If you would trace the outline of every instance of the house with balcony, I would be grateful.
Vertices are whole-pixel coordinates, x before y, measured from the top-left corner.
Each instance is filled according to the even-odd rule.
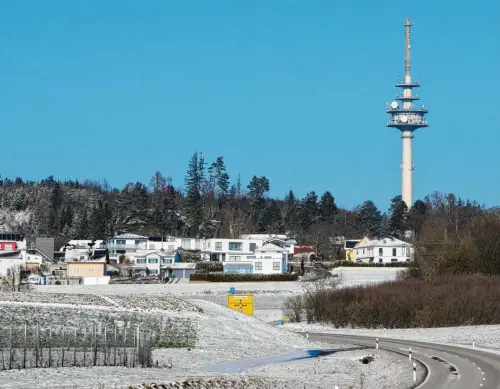
[[[229,239],[213,238],[206,240],[204,254],[204,258],[213,261],[227,262],[225,261],[237,262],[242,260],[249,256],[253,255],[256,248],[262,245],[262,240],[246,239]]]
[[[288,251],[285,249],[270,243],[268,243],[260,247],[256,248],[252,254],[248,255],[231,256],[223,264],[224,273],[243,274],[280,274],[288,271]]]
[[[356,262],[367,263],[387,263],[408,262],[412,260],[413,256],[413,245],[398,239],[392,238],[385,238],[377,240],[370,240],[366,243],[360,244],[354,247]]]
[[[130,233],[126,233],[124,234],[118,235],[111,238],[107,239],[106,243],[106,247],[109,253],[109,257],[115,259],[119,258],[122,254],[126,256],[135,253],[139,250],[144,250],[148,249],[149,238],[144,236],[139,235]]]
[[[259,247],[268,243],[278,246],[287,250],[288,260],[292,260],[295,253],[295,246],[297,243],[295,239],[289,237],[285,234],[246,234],[239,237],[242,239],[258,240],[262,243],[257,246]]]
[[[138,250],[133,254],[128,255],[129,262],[122,267],[127,270],[132,270],[134,275],[147,275],[148,273],[152,275],[162,275],[168,267],[173,265],[175,261],[175,252],[173,251]]]

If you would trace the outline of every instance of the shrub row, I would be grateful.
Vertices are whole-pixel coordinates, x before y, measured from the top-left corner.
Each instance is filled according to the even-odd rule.
[[[197,273],[218,272],[222,272],[223,270],[223,266],[222,262],[215,262],[211,261],[213,262],[200,262],[196,264],[196,271]]]
[[[500,276],[479,276],[454,276],[437,278],[435,282],[431,283],[426,282],[422,279],[414,278],[371,286],[361,286],[336,290],[321,290],[316,292],[312,308],[314,317],[321,322],[334,324],[339,327],[392,328],[441,327],[469,325],[477,325],[496,324],[500,323],[500,304],[496,303],[500,300]]]
[[[407,262],[381,263],[361,263],[349,261],[341,261],[335,263],[331,265],[331,268],[334,269],[340,267],[367,267],[371,268],[373,267],[396,268],[403,268],[410,267],[411,263]]]
[[[195,273],[190,275],[190,281],[197,281],[220,282],[255,282],[278,281],[298,281],[298,274],[240,274],[218,273]]]

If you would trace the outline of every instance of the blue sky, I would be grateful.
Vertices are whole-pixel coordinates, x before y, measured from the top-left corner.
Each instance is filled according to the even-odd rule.
[[[58,178],[106,180],[116,187],[135,180],[147,183],[156,169],[173,178],[175,185],[182,186],[188,161],[194,150],[202,151],[209,163],[221,154],[233,179],[239,174],[245,186],[253,175],[266,175],[271,183],[271,195],[281,197],[291,188],[301,197],[311,190],[332,192],[341,206],[352,207],[369,198],[386,211],[391,197],[400,192],[401,139],[397,130],[386,128],[385,104],[398,92],[394,84],[404,71],[404,21],[408,16],[414,21],[412,49],[413,76],[422,82],[418,92],[429,111],[430,128],[417,131],[414,141],[414,199],[435,191],[453,192],[492,205],[500,205],[500,151],[500,48],[499,1],[478,2],[453,0],[390,1],[200,0],[105,0],[2,0],[0,10],[0,123],[2,143],[1,175],[36,180],[52,175]]]

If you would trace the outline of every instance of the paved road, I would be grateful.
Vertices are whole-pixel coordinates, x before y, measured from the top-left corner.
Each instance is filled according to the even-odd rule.
[[[408,349],[412,348],[412,357],[427,366],[429,373],[419,389],[439,389],[443,388],[464,389],[500,389],[500,355],[471,349],[451,346],[405,340],[383,338],[379,338],[379,348],[385,350],[408,354]],[[375,338],[359,336],[310,333],[308,338],[315,341],[339,343],[340,342],[375,347]]]

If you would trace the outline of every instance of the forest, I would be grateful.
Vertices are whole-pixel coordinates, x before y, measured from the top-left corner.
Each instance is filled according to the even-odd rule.
[[[56,245],[65,243],[70,239],[102,239],[119,233],[130,232],[147,236],[210,237],[235,238],[244,233],[286,233],[296,238],[299,243],[315,245],[320,256],[337,260],[341,255],[333,237],[359,238],[363,236],[404,238],[406,231],[412,231],[412,239],[417,239],[421,234],[428,235],[438,229],[436,240],[450,239],[453,233],[462,240],[463,230],[473,215],[497,215],[496,209],[488,209],[475,202],[458,198],[452,194],[434,193],[408,207],[398,195],[393,198],[389,209],[381,210],[369,199],[353,209],[343,209],[336,206],[334,194],[328,191],[321,194],[311,191],[302,198],[297,197],[291,190],[281,198],[270,198],[269,193],[271,184],[268,178],[255,176],[247,183],[242,183],[239,177],[229,178],[223,156],[207,163],[202,153],[196,151],[188,162],[183,187],[158,171],[154,173],[148,183],[130,182],[122,188],[113,188],[107,182],[85,181],[60,181],[51,176],[37,182],[25,181],[21,178],[0,178],[0,228],[5,232],[21,233],[30,236],[47,236],[56,238]],[[439,220],[442,227],[435,226]]]

